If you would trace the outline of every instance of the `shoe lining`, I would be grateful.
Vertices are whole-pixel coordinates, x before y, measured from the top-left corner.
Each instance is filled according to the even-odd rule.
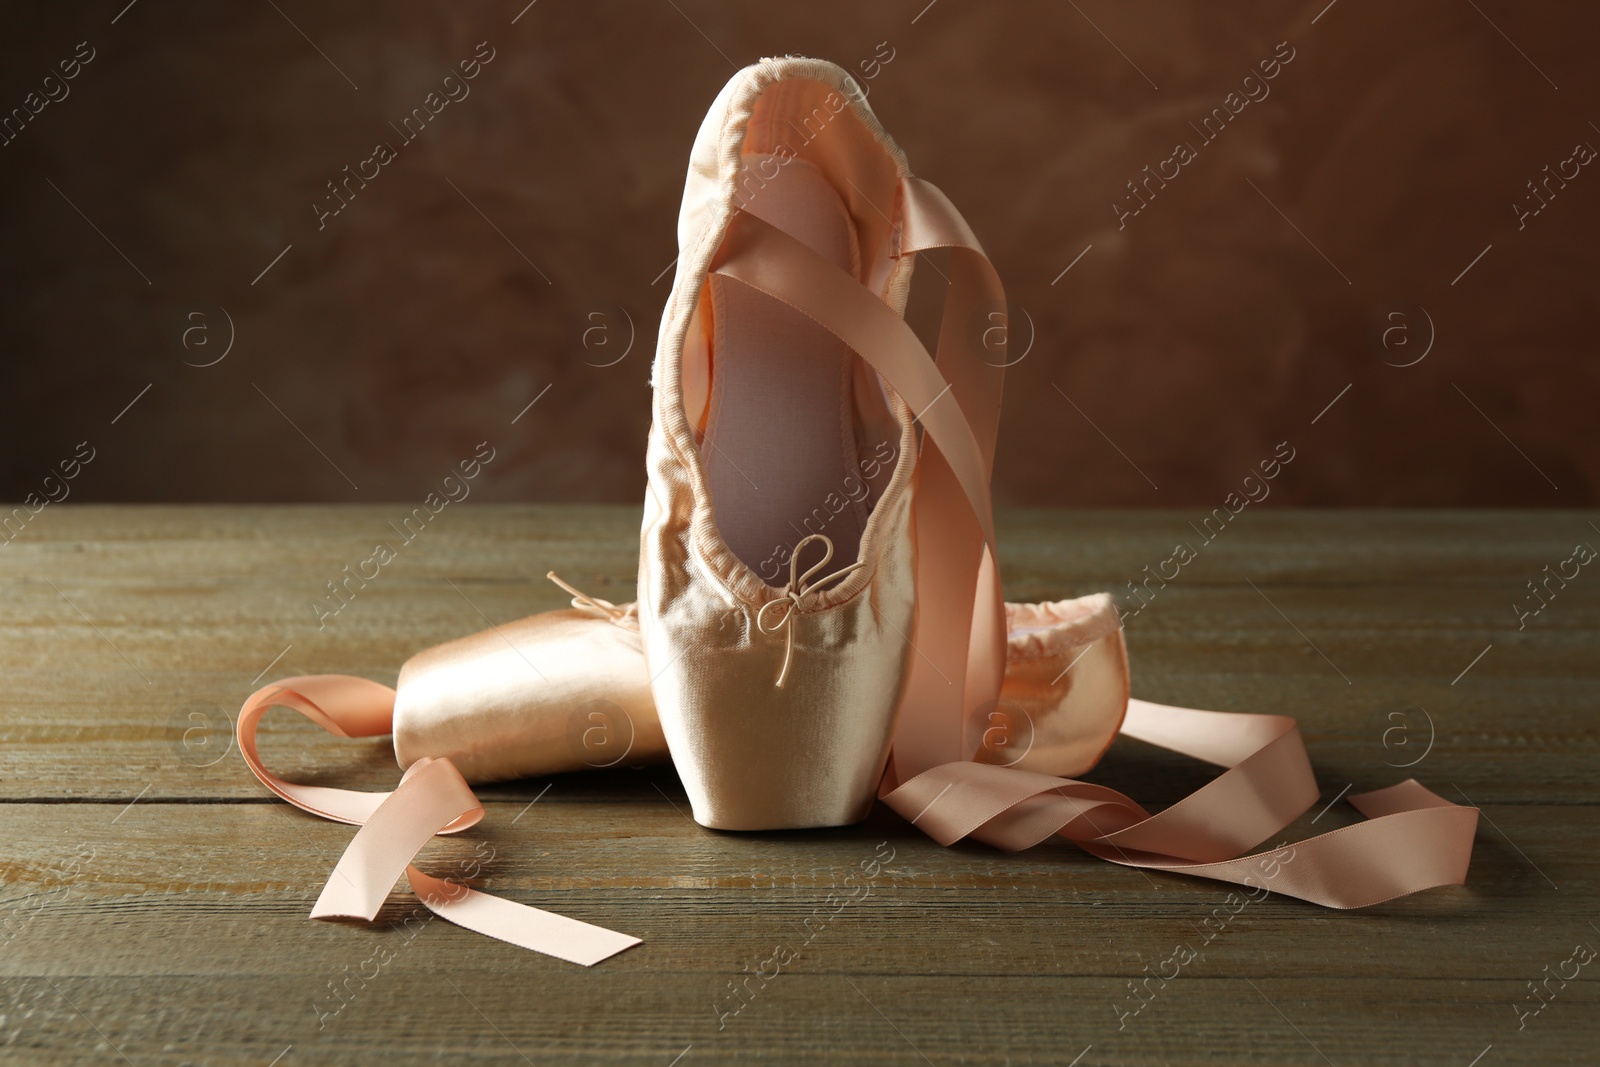
[[[785,584],[792,548],[807,534],[824,533],[834,544],[834,565],[856,561],[871,502],[870,474],[883,466],[879,448],[860,439],[856,417],[858,357],[841,341],[806,316],[771,297],[718,275],[709,281],[714,325],[709,409],[701,451],[719,532],[731,551],[769,585]],[[751,154],[745,159],[745,180],[740,180],[740,207],[800,241],[853,276],[860,275],[860,252],[853,223],[844,203],[822,172],[803,158]]]

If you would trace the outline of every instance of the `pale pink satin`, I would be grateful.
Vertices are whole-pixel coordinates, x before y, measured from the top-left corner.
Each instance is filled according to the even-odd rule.
[[[1123,734],[1229,768],[1222,776],[1155,815],[1115,790],[1075,780],[966,761],[946,763],[926,771],[884,796],[885,802],[943,845],[970,837],[1009,851],[1026,849],[1058,833],[1100,858],[1129,866],[1159,869],[1265,889],[1333,908],[1360,908],[1436,886],[1461,884],[1466,877],[1478,810],[1449,803],[1413,780],[1349,799],[1369,820],[1255,855],[1242,855],[1286,827],[1314,804],[1319,794],[1297,725],[1289,717],[1215,712],[1166,706],[1131,699]]]
[[[377,683],[349,676],[323,675],[289,678],[260,689],[246,700],[237,720],[238,743],[248,766],[270,790],[301,809],[328,819],[361,826],[330,877],[310,915],[314,918],[351,917],[373,920],[402,872],[423,904],[440,917],[477,932],[587,967],[640,943],[640,939],[490,895],[424,874],[410,861],[434,835],[461,831],[478,823],[486,812],[449,759],[421,759],[410,767],[392,793],[370,793],[286,782],[269,772],[260,761],[255,742],[259,718],[272,706],[291,707],[338,737],[366,737],[390,733],[396,691]]]
[[[974,318],[999,300],[998,281],[971,232],[943,195],[923,181],[903,182],[903,255],[944,247],[954,251],[937,366],[901,318],[832,263],[757,218],[741,214],[730,228],[715,271],[781,299],[840,337],[881,373],[919,416],[926,434],[915,503],[919,542],[917,658],[934,650],[946,666],[940,681],[919,668],[908,689],[880,797],[942,845],[968,836],[1006,850],[1024,849],[1058,834],[1111,862],[1248,885],[1336,908],[1362,907],[1466,878],[1478,810],[1449,803],[1413,780],[1349,798],[1367,821],[1245,856],[1307,811],[1319,795],[1298,728],[1291,717],[1194,710],[1130,700],[1121,733],[1226,768],[1217,779],[1155,815],[1117,791],[1090,783],[971,760],[969,721],[994,704],[1000,692],[1005,644],[988,484],[1000,398],[1000,367],[981,358],[1005,347],[976,344]],[[409,861],[433,834],[462,831],[482,818],[483,809],[449,759],[419,759],[390,795],[285,783],[262,767],[253,739],[260,714],[273,705],[292,707],[339,737],[375,736],[390,731],[395,692],[376,683],[338,675],[287,679],[251,695],[240,714],[237,733],[246,762],[270,790],[312,814],[361,826],[312,913],[372,918],[402,872],[427,907],[454,923],[573,962],[593,965],[639,940],[422,875]]]
[[[1005,347],[997,343],[998,364],[983,359],[976,339],[984,307],[1003,308],[992,269],[970,230],[945,196],[925,181],[904,181],[903,253],[949,248],[955,252],[937,366],[901,318],[836,266],[758,220],[742,215],[731,229],[716,271],[760,290],[805,313],[856,349],[912,406],[926,430],[916,503],[919,554],[917,656],[880,797],[944,845],[968,835],[1006,849],[1022,849],[1059,833],[1106,860],[1241,883],[1272,860],[1272,890],[1332,907],[1361,907],[1434,886],[1463,882],[1470,857],[1478,812],[1447,802],[1413,781],[1351,799],[1371,820],[1294,845],[1292,867],[1266,856],[1240,857],[1308,809],[1318,794],[1296,723],[1288,717],[1209,712],[1131,701],[1123,733],[1230,769],[1205,787],[1154,816],[1120,793],[1090,784],[969,760],[963,724],[995,704],[1002,678],[1004,640],[988,489]]]

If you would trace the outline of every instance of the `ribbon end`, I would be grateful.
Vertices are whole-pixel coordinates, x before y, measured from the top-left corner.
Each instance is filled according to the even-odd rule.
[[[362,904],[352,901],[348,892],[335,891],[334,885],[330,882],[324,889],[312,909],[309,917],[313,919],[360,919],[370,922],[376,919],[378,907],[367,908]]]
[[[461,927],[531,950],[588,968],[640,943],[642,939],[481,892],[425,874],[413,866],[407,866],[406,875],[421,902],[435,914]]]
[[[586,967],[591,967],[642,943],[642,939],[629,935],[615,934],[616,944],[608,946],[596,945],[593,950],[582,955],[574,955],[566,957],[567,961]]]

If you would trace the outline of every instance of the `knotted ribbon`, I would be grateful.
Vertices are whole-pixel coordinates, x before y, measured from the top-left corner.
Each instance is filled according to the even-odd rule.
[[[789,560],[790,579],[780,598],[765,603],[756,615],[756,625],[761,632],[771,635],[783,630],[786,636],[784,659],[775,686],[784,688],[793,655],[795,614],[803,609],[806,597],[864,567],[864,563],[859,561],[814,581],[812,577],[830,562],[834,553],[833,543],[826,535],[815,533],[802,538],[795,546]],[[822,559],[802,573],[798,572],[800,557],[806,546],[819,541],[825,549]],[[770,622],[767,615],[775,611]]]

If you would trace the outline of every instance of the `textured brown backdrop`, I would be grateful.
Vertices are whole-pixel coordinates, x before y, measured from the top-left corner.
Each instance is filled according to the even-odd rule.
[[[766,54],[820,54],[857,71],[918,173],[939,183],[965,211],[1027,315],[1034,340],[1011,374],[996,497],[1003,503],[1182,505],[1210,508],[1288,441],[1296,457],[1272,484],[1271,501],[1320,504],[1592,505],[1600,501],[1600,448],[1594,434],[1598,167],[1568,163],[1579,144],[1600,145],[1594,57],[1600,15],[1505,0],[1225,5],[1083,2],[318,4],[126,2],[0,5],[0,108],[33,113],[0,149],[0,497],[70,492],[72,500],[417,500],[485,440],[496,450],[474,488],[479,499],[636,501],[641,494],[649,367],[693,129],[725,78]],[[319,231],[325,183],[372,155],[374,145],[475,51],[493,57],[452,101]],[[1185,140],[1198,150],[1163,189],[1120,228],[1113,205]],[[1211,144],[1191,129],[1215,108],[1237,107],[1261,61],[1293,51]],[[1578,169],[1521,228],[1514,207],[1545,167]],[[95,457],[65,489],[45,478],[81,441]],[[86,48],[74,79],[44,81]]]

